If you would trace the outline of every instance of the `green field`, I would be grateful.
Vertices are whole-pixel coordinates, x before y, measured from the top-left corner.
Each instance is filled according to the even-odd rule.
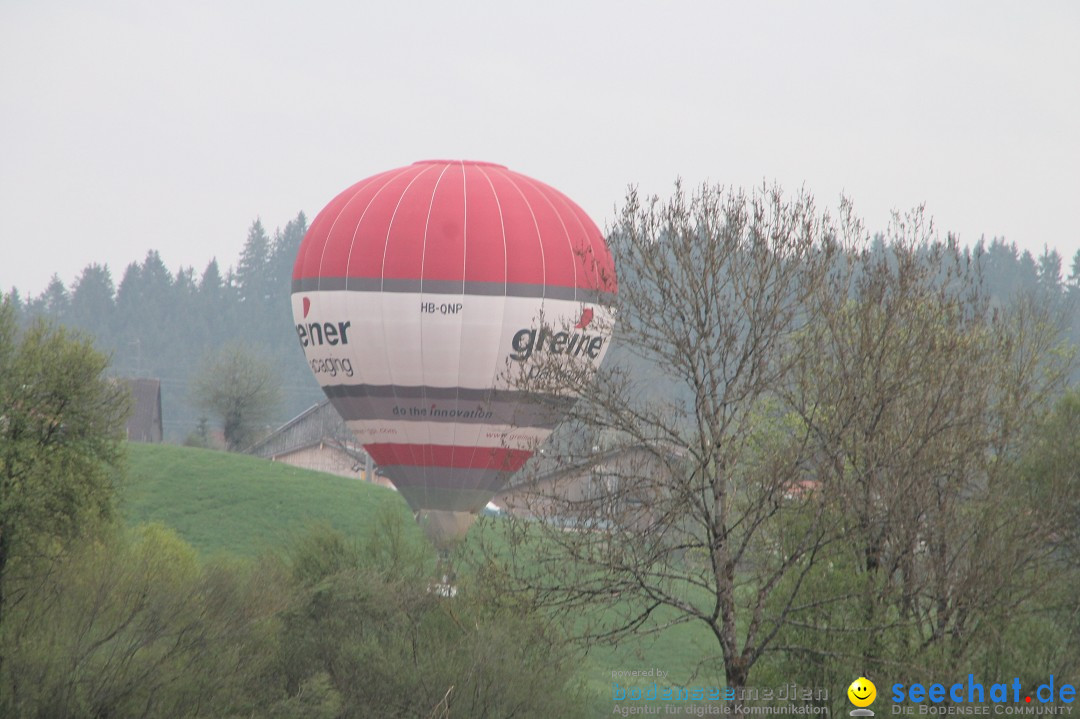
[[[354,479],[305,470],[251,456],[173,446],[130,443],[128,447],[128,473],[121,510],[129,524],[156,522],[168,526],[204,555],[226,553],[251,557],[265,551],[275,552],[288,546],[295,537],[317,524],[327,524],[351,536],[365,536],[379,513],[397,511],[412,521],[408,507],[396,492]]]
[[[171,528],[205,556],[227,553],[250,558],[265,552],[280,553],[309,528],[320,524],[333,526],[350,537],[365,537],[372,531],[377,517],[384,512],[399,512],[416,534],[417,541],[425,541],[407,506],[396,492],[357,480],[300,469],[250,456],[165,445],[129,444],[128,449],[128,474],[121,511],[129,524],[156,522]],[[659,637],[645,636],[621,643],[616,647],[596,647],[588,653],[582,674],[588,685],[602,695],[610,691],[612,670],[660,669],[669,673],[669,683],[722,684],[724,679],[708,669],[695,674],[702,660],[716,650],[715,640],[701,627],[685,624],[667,630]]]

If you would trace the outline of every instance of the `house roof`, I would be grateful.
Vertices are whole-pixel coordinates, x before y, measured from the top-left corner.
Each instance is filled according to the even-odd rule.
[[[640,454],[646,457],[671,460],[682,456],[683,452],[672,447],[639,443],[638,444],[620,445],[603,449],[596,448],[596,452],[568,461],[564,458],[552,457],[539,452],[533,465],[497,493],[496,498],[524,489],[534,489],[541,486],[554,484],[564,479],[576,477],[588,473],[597,468],[633,454]]]
[[[329,400],[323,400],[285,423],[265,439],[248,449],[248,454],[269,458],[278,456],[321,444],[329,444],[343,451],[358,460],[363,460],[365,455],[361,447]]]

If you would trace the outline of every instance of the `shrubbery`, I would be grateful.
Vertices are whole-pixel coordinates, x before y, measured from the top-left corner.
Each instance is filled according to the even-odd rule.
[[[153,525],[114,533],[70,549],[30,586],[26,598],[5,615],[2,638],[5,662],[0,679],[0,715],[26,717],[240,717],[315,718],[440,716],[440,705],[452,716],[578,716],[589,700],[575,679],[574,656],[551,626],[528,612],[472,601],[467,586],[453,599],[429,590],[430,563],[424,547],[405,541],[400,527],[385,519],[369,541],[353,541],[327,528],[311,531],[284,560],[201,562],[192,549],[168,529]]]

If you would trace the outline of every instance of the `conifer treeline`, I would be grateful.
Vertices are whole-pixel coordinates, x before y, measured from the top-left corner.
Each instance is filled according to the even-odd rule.
[[[307,229],[307,219],[302,211],[271,237],[258,218],[251,224],[237,267],[222,268],[216,259],[211,259],[199,276],[191,266],[170,272],[158,250],[150,250],[142,263],[131,262],[116,285],[108,265],[89,264],[68,287],[56,274],[42,294],[24,301],[14,289],[9,294],[24,321],[41,315],[91,334],[98,348],[112,357],[112,371],[115,376],[160,378],[161,383],[166,440],[180,442],[197,427],[201,412],[192,404],[191,381],[205,357],[232,340],[246,345],[274,365],[281,379],[284,399],[278,420],[290,418],[323,397],[297,346],[290,309],[291,274],[298,247]]]
[[[237,267],[223,270],[213,258],[198,277],[191,266],[170,272],[158,250],[149,251],[142,263],[128,264],[117,286],[107,265],[89,264],[68,287],[57,275],[40,295],[24,300],[14,288],[8,293],[24,320],[42,315],[91,334],[99,348],[111,354],[114,375],[155,377],[162,380],[165,433],[168,441],[181,441],[198,426],[200,411],[192,404],[191,379],[205,357],[231,340],[242,342],[271,362],[281,377],[284,401],[277,422],[281,423],[323,398],[296,344],[290,305],[291,274],[298,247],[307,229],[307,219],[302,212],[270,237],[258,218],[251,224]],[[1068,338],[1080,345],[1080,249],[1066,268],[1059,252],[1048,248],[1038,257],[998,238],[963,250],[973,260],[978,260],[991,295],[1003,303],[1019,295],[1031,296],[1058,309]]]

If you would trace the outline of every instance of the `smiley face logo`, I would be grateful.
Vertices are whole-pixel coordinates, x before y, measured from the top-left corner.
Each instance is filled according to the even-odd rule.
[[[857,707],[863,708],[868,706],[873,703],[876,697],[876,687],[871,681],[864,677],[858,677],[849,687],[847,692],[850,702]]]

